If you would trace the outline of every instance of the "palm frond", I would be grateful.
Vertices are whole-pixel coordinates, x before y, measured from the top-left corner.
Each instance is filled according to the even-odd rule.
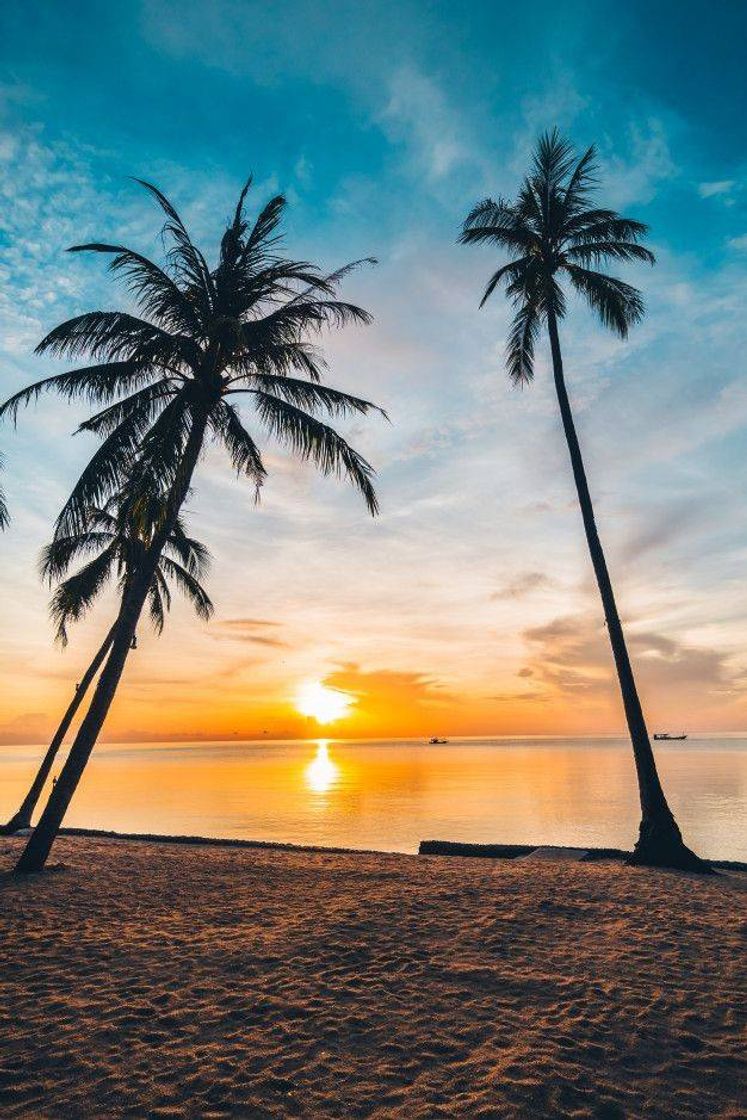
[[[363,266],[367,265],[374,266],[378,264],[377,258],[370,256],[349,262],[316,281],[311,287],[330,295],[334,294],[343,280]]]
[[[201,313],[206,320],[215,302],[215,291],[213,279],[204,256],[194,245],[180,216],[168,198],[154,185],[142,179],[136,179],[156,200],[168,219],[164,227],[164,234],[169,236],[175,244],[168,256],[178,275],[182,276],[192,288],[201,298]]]
[[[548,192],[559,186],[573,168],[575,160],[574,144],[563,138],[556,127],[540,135],[537,143],[533,160],[534,177],[547,186]]]
[[[91,432],[106,437],[134,414],[140,416],[143,425],[148,426],[167,400],[172,399],[177,390],[167,381],[159,381],[112,405],[87,419],[81,423],[78,430]]]
[[[188,385],[166,405],[141,439],[139,449],[128,476],[127,489],[127,502],[132,506],[147,499],[155,493],[161,494],[171,489],[183,465],[183,455],[193,420]],[[145,402],[144,409],[150,408],[150,402]]]
[[[43,581],[51,585],[65,577],[73,561],[92,552],[102,552],[109,547],[113,539],[112,533],[88,529],[78,535],[57,537],[42,549],[39,564],[39,573]]]
[[[562,193],[564,217],[566,220],[586,208],[589,196],[598,184],[596,157],[596,148],[592,144],[577,162]]]
[[[630,327],[638,322],[643,318],[645,307],[641,294],[636,288],[616,278],[569,264],[566,268],[572,284],[587,300],[590,305],[597,313],[602,322],[624,339],[627,335]]]
[[[324,358],[314,347],[304,341],[296,340],[276,343],[263,341],[261,348],[252,346],[251,334],[247,335],[242,324],[239,337],[243,350],[232,358],[230,370],[232,376],[229,383],[250,383],[257,373],[272,373],[279,376],[286,376],[293,372],[303,372],[310,380],[319,383],[326,365]]]
[[[244,326],[245,335],[251,343],[257,342],[260,348],[265,339],[273,343],[297,341],[302,332],[319,331],[326,326],[342,327],[351,323],[366,325],[372,323],[372,315],[364,309],[354,304],[332,299],[318,299],[300,294],[259,319],[252,320]]]
[[[56,626],[56,638],[64,647],[68,641],[68,627],[70,623],[81,620],[90,608],[109,580],[112,572],[111,555],[110,549],[106,549],[71,576],[60,583],[51,600],[50,611]]]
[[[620,216],[616,212],[606,209],[595,209],[593,210],[582,210],[566,222],[563,232],[568,241],[573,245],[602,240],[621,241],[633,243],[641,240],[650,231],[645,223]]]
[[[514,284],[521,284],[532,259],[528,257],[522,257],[517,260],[509,262],[498,269],[489,280],[479,306],[482,308],[493,293],[498,284],[507,279]]]
[[[211,555],[209,550],[206,546],[196,539],[187,535],[184,528],[183,518],[179,517],[173,530],[168,538],[164,547],[164,552],[179,561],[195,578],[200,579],[206,575],[211,561]]]
[[[618,260],[626,262],[639,261],[651,264],[655,264],[655,257],[652,251],[642,245],[632,242],[609,240],[596,240],[569,245],[564,251],[564,257],[574,262],[589,263],[602,263],[609,259]]]
[[[468,215],[463,224],[463,228],[458,240],[463,244],[493,243],[511,251],[524,255],[537,246],[537,235],[523,223],[515,207],[502,199],[495,201],[487,198],[476,205]]]
[[[260,453],[255,442],[244,427],[235,408],[224,400],[211,413],[211,426],[226,447],[237,474],[247,476],[255,485],[255,500],[258,496],[267,474]]]
[[[228,393],[253,394],[258,389],[286,400],[300,408],[312,412],[321,409],[334,416],[346,416],[354,413],[365,414],[374,411],[388,419],[386,412],[380,407],[369,401],[319,383],[265,373],[258,373],[252,378],[257,388],[237,389],[229,390]]]
[[[55,536],[73,535],[85,530],[88,511],[93,507],[102,505],[108,498],[122,490],[132,464],[134,455],[150,420],[151,412],[151,403],[148,399],[133,408],[122,423],[108,435],[84,469],[57,519]]]
[[[147,597],[150,621],[157,636],[162,633],[165,622],[165,612],[169,609],[164,597],[169,594],[165,580],[159,571],[157,570],[148,589]]]
[[[156,376],[155,372],[136,361],[123,361],[85,367],[43,379],[14,394],[0,408],[0,419],[8,416],[15,422],[20,407],[24,407],[36,401],[43,392],[56,392],[69,400],[84,399],[91,403],[99,403],[152,379]]]
[[[4,490],[2,486],[0,486],[0,531],[4,530],[8,525],[10,521],[10,517]],[[0,455],[0,472],[4,466],[4,460],[2,455]]]
[[[38,354],[49,354],[60,357],[88,354],[95,358],[103,358],[108,362],[132,359],[144,351],[157,352],[160,344],[165,354],[174,352],[174,339],[172,335],[150,322],[125,312],[109,311],[93,311],[81,315],[60,324],[47,334],[34,350]]]
[[[95,252],[113,256],[108,268],[113,274],[121,273],[124,277],[127,288],[134,296],[143,314],[154,317],[168,330],[189,333],[199,336],[203,329],[195,303],[189,297],[162,268],[148,258],[124,246],[105,243],[90,243],[72,246],[70,252]]]
[[[280,442],[286,444],[302,459],[311,461],[325,474],[335,473],[338,477],[346,476],[361,493],[371,514],[377,515],[379,507],[372,481],[375,472],[369,463],[357,452],[333,429],[289,403],[269,394],[257,391],[256,396],[258,414],[270,433]]]
[[[198,616],[205,621],[209,621],[214,612],[214,606],[208,594],[194,575],[183,566],[166,556],[162,556],[160,564],[164,577],[168,578],[176,585],[193,607]]]
[[[249,235],[245,240],[241,254],[244,261],[258,254],[264,255],[280,241],[280,237],[275,233],[279,226],[286,203],[284,195],[276,195],[265,205],[256,219]],[[246,187],[240,200],[239,213],[242,208],[246,192]]]
[[[527,300],[517,310],[509,333],[506,350],[507,371],[512,382],[518,386],[527,384],[533,379],[534,371],[533,367],[535,346],[540,326],[540,319],[537,306],[535,301]]]

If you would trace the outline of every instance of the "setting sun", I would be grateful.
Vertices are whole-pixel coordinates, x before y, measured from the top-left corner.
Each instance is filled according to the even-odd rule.
[[[325,724],[339,720],[348,714],[354,701],[353,697],[346,693],[326,686],[319,682],[307,682],[299,690],[296,701],[297,710],[303,715],[314,718],[318,723]]]

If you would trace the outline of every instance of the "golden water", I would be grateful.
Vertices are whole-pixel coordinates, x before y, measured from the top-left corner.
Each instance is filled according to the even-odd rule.
[[[441,747],[413,741],[361,742],[331,740],[237,743],[105,744],[97,747],[68,814],[66,824],[126,831],[217,836],[413,852],[423,838],[491,842],[561,844],[631,847],[639,818],[631,749],[623,739],[482,739],[455,740]],[[656,746],[661,779],[688,843],[706,857],[747,860],[747,738],[713,738]],[[18,805],[44,749],[18,746],[0,748],[0,818],[6,819]]]

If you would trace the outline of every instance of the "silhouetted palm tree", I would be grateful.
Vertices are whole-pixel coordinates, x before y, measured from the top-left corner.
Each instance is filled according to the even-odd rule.
[[[250,226],[243,210],[250,183],[242,190],[235,213],[222,238],[217,266],[211,269],[171,203],[156,187],[142,182],[168,217],[162,234],[172,245],[163,267],[124,246],[95,243],[74,248],[112,255],[111,269],[123,276],[142,313],[92,311],[58,326],[40,344],[37,352],[71,356],[87,354],[97,363],[38,382],[6,402],[0,414],[11,414],[46,389],[108,406],[81,426],[105,438],[85,470],[58,518],[58,534],[72,534],[83,524],[85,509],[125,487],[132,503],[149,492],[154,479],[168,496],[166,514],[125,597],[107,660],[56,787],[16,868],[22,872],[41,870],[112,702],[163,545],[172,530],[206,441],[213,437],[226,448],[235,469],[259,487],[266,475],[261,455],[234,402],[241,399],[252,404],[259,426],[304,459],[312,460],[324,473],[345,474],[361,492],[372,515],[378,510],[370,466],[319,414],[368,413],[375,405],[322,384],[323,361],[308,339],[324,327],[371,321],[367,311],[335,298],[340,281],[361,261],[326,276],[311,264],[286,259],[280,252],[278,228],[285,202],[281,196],[273,198]]]
[[[154,499],[129,510],[127,518],[121,516],[113,499],[103,508],[93,508],[87,513],[85,530],[70,536],[59,536],[43,550],[40,567],[42,576],[51,585],[60,582],[49,605],[56,625],[56,638],[64,647],[68,641],[68,625],[82,618],[114,576],[117,580],[120,602],[124,599],[164,512],[163,500]],[[200,581],[208,570],[209,554],[203,545],[187,535],[180,517],[164,545],[147,596],[150,618],[156,633],[160,634],[171,602],[170,583],[174,584],[192,604],[198,616],[206,620],[212,615],[213,606]],[[111,647],[117,623],[110,629],[82,677],[44,756],[33,782],[19,809],[0,832],[7,834],[30,827],[31,819],[62,742],[89,688]],[[89,559],[72,575],[67,575],[73,563],[85,557]]]
[[[596,524],[582,457],[564,379],[557,321],[565,317],[566,301],[561,282],[567,279],[607,326],[623,338],[645,312],[640,292],[621,280],[596,270],[607,261],[654,263],[654,255],[640,243],[647,226],[591,204],[597,182],[594,147],[577,159],[572,146],[554,131],[539,138],[531,173],[525,178],[515,202],[484,200],[466,218],[460,239],[463,244],[494,244],[515,257],[499,268],[488,281],[481,307],[501,283],[516,309],[507,345],[507,370],[513,382],[520,385],[532,380],[535,343],[544,324],[549,334],[555,385],[590,553],[601,596],[634,753],[643,819],[631,862],[702,870],[707,868],[685,845],[661,787]]]

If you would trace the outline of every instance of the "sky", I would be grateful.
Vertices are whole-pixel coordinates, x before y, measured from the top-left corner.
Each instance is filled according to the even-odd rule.
[[[353,489],[297,463],[262,437],[270,474],[258,507],[216,447],[200,463],[187,521],[214,556],[207,585],[217,610],[211,623],[200,622],[177,600],[160,639],[143,623],[103,737],[113,740],[212,739],[313,735],[368,736],[617,733],[625,726],[542,342],[531,387],[512,389],[502,365],[509,310],[500,296],[477,308],[495,254],[455,243],[462,219],[477,199],[515,192],[538,132],[556,125],[580,147],[598,145],[603,202],[647,223],[658,264],[625,273],[646,295],[647,317],[622,343],[573,300],[561,332],[567,377],[601,531],[651,729],[723,731],[747,729],[746,468],[747,432],[747,145],[743,59],[747,11],[741,0],[535,3],[309,2],[49,3],[7,0],[0,14],[0,365],[3,396],[64,366],[32,355],[35,344],[57,322],[95,307],[129,306],[100,258],[65,255],[67,245],[88,240],[114,240],[158,256],[160,214],[131,177],[150,178],[171,196],[211,259],[242,183],[252,173],[251,211],[279,190],[287,196],[286,245],[290,254],[330,268],[370,254],[380,262],[346,280],[345,296],[372,310],[375,323],[325,337],[330,383],[383,405],[392,423],[372,416],[343,425],[343,431],[376,468],[382,515],[372,520]],[[56,646],[36,562],[63,501],[95,446],[90,436],[73,434],[85,411],[49,397],[0,432],[12,525],[0,540],[3,600],[0,640],[0,743],[44,742],[113,616],[115,598],[106,595],[63,650]],[[344,693],[344,717],[324,726],[298,709],[318,685]]]

